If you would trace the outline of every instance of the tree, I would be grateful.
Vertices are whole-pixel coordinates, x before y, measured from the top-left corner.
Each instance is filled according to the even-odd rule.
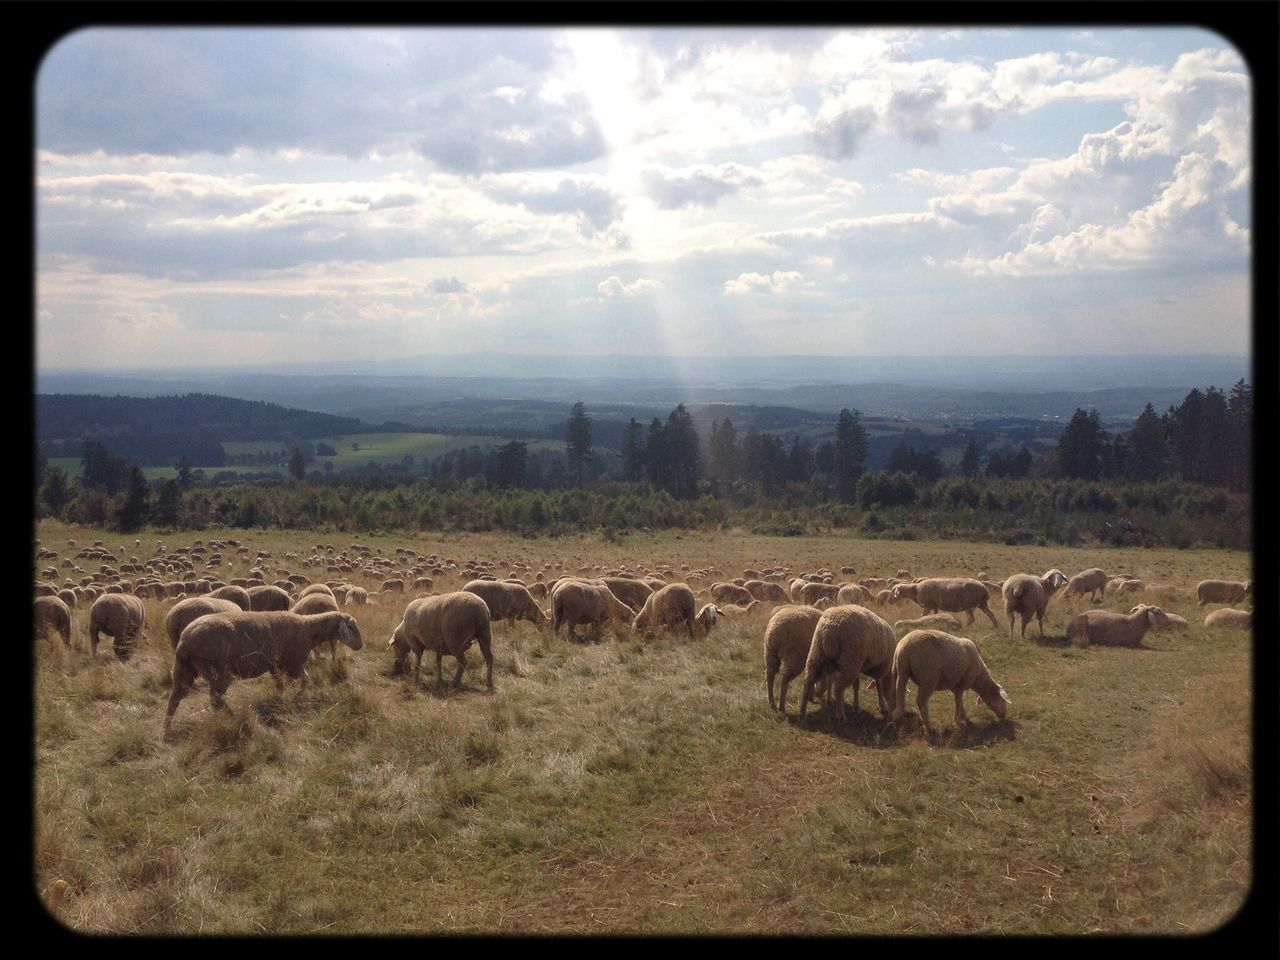
[[[153,520],[157,525],[169,527],[177,526],[181,499],[181,485],[177,480],[169,479],[160,484],[157,500],[153,513]]]
[[[698,437],[691,415],[687,412],[683,404],[679,404],[671,413],[663,431],[668,462],[669,490],[677,498],[691,499],[696,496],[701,464]]]
[[[191,461],[185,452],[181,454],[177,464],[177,482],[180,488],[184,490],[189,489],[193,482]]]
[[[44,481],[40,488],[40,496],[52,516],[60,517],[71,496],[70,481],[66,471],[61,467],[55,466],[45,470]]]
[[[959,467],[962,475],[969,478],[975,478],[981,470],[981,454],[976,440],[971,439],[967,445],[962,455]]]
[[[645,458],[648,466],[650,480],[655,487],[665,488],[669,478],[669,469],[667,447],[664,428],[660,419],[656,417],[650,423],[647,437]]]
[[[141,469],[135,466],[131,470],[125,499],[119,511],[118,520],[120,530],[130,532],[138,530],[146,520],[149,496],[149,486]]]
[[[521,488],[525,485],[527,461],[528,459],[526,443],[519,441],[512,441],[498,449],[496,464],[496,482],[499,487],[510,487]]]
[[[812,445],[797,434],[793,439],[787,455],[787,463],[786,476],[789,481],[800,483],[804,483],[808,481],[813,472],[813,452]]]
[[[291,477],[298,481],[304,480],[305,472],[305,459],[300,447],[294,447],[289,464],[289,472]]]
[[[122,489],[128,477],[128,466],[122,459],[111,456],[99,441],[87,440],[83,442],[82,469],[82,484],[87,489],[103,489],[109,495],[114,495]]]
[[[643,428],[634,417],[626,424],[622,452],[622,459],[623,479],[629,482],[639,481],[643,477],[645,462],[645,450],[641,435]]]
[[[1130,432],[1127,445],[1127,456],[1124,471],[1125,478],[1141,482],[1154,482],[1165,476],[1167,456],[1164,428],[1151,403],[1147,403]]]
[[[1228,401],[1229,437],[1229,449],[1227,479],[1232,489],[1244,491],[1249,489],[1252,477],[1253,409],[1253,395],[1251,387],[1242,377],[1232,388]]]
[[[1058,470],[1061,476],[1089,480],[1101,479],[1103,468],[1103,455],[1107,440],[1100,416],[1095,409],[1089,413],[1078,407],[1061,436],[1055,452]]]
[[[47,465],[47,455],[37,446],[35,454],[34,488],[39,489],[43,482]]]
[[[573,406],[566,424],[566,455],[570,465],[576,474],[578,487],[582,486],[584,464],[592,457],[592,434],[591,419],[586,415],[584,402],[577,402]]]
[[[833,470],[833,483],[837,498],[844,503],[853,503],[857,492],[858,481],[864,471],[868,447],[868,441],[865,429],[861,423],[860,412],[846,408],[841,410],[837,421]]]
[[[719,426],[713,421],[710,442],[710,472],[712,480],[727,486],[741,476],[741,453],[735,427],[727,416]]]

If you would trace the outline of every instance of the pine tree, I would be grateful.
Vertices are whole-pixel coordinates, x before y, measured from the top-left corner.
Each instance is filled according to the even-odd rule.
[[[298,481],[302,481],[305,476],[305,460],[302,452],[299,447],[294,447],[292,453],[289,464],[289,472],[291,477]]]
[[[580,488],[583,483],[583,468],[591,457],[593,448],[591,420],[585,411],[585,403],[577,402],[573,406],[566,424],[566,456],[577,477],[577,484]]]
[[[667,447],[664,428],[660,419],[656,417],[650,423],[647,436],[645,459],[648,467],[650,481],[655,487],[663,488],[667,486],[670,474],[668,460]]]
[[[184,451],[181,455],[177,463],[177,482],[180,488],[184,490],[189,489],[193,483],[192,466],[190,459]]]
[[[1246,491],[1250,489],[1252,476],[1253,448],[1253,393],[1251,387],[1242,377],[1232,388],[1228,401],[1229,423],[1229,447],[1227,479],[1232,489]]]
[[[741,476],[741,453],[735,427],[727,416],[719,426],[713,421],[710,445],[711,478],[722,484],[730,484]]]
[[[1137,419],[1129,435],[1127,446],[1127,457],[1123,473],[1128,479],[1140,482],[1154,482],[1165,476],[1167,456],[1163,424],[1155,412],[1152,404],[1148,403]]]
[[[44,481],[40,488],[40,496],[52,516],[60,517],[71,496],[70,483],[67,473],[62,467],[54,466],[45,470]]]
[[[635,418],[631,418],[625,428],[622,458],[623,479],[629,482],[635,482],[641,480],[644,474],[645,458],[644,442],[641,438],[642,426]]]
[[[960,463],[960,471],[963,476],[973,478],[977,476],[981,468],[981,454],[976,440],[971,439],[963,452]]]
[[[860,413],[846,408],[841,410],[837,421],[833,477],[836,496],[842,503],[853,503],[856,495],[858,482],[865,468],[868,445],[866,432],[861,423]]]
[[[1060,437],[1055,453],[1060,476],[1090,480],[1098,480],[1102,476],[1104,448],[1107,443],[1100,416],[1095,409],[1087,414],[1083,409],[1078,408]]]
[[[119,511],[118,520],[120,531],[131,532],[138,530],[146,520],[149,496],[149,486],[141,469],[135,466],[131,470],[125,499]]]
[[[689,499],[696,497],[701,466],[701,460],[697,432],[691,416],[681,403],[671,413],[663,431],[668,462],[669,488],[674,497]]]

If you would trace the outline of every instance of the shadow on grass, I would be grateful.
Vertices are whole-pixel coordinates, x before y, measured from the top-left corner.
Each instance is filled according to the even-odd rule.
[[[828,735],[872,749],[885,749],[898,747],[917,739],[926,739],[934,747],[956,749],[984,749],[1003,742],[1011,742],[1016,739],[1017,725],[1012,719],[999,720],[993,717],[985,722],[970,720],[969,725],[944,727],[935,722],[933,734],[928,734],[919,715],[913,712],[905,714],[893,726],[877,713],[864,710],[854,714],[846,704],[846,720],[842,723],[836,718],[834,705],[810,713],[803,721],[798,714],[787,715],[787,722],[803,730]]]
[[[1060,636],[1047,634],[1043,637],[1037,636],[1029,636],[1027,640],[1037,646],[1049,648],[1067,648],[1073,645],[1065,634]]]

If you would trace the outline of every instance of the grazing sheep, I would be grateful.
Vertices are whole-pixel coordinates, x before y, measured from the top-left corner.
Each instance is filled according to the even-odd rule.
[[[750,613],[754,610],[763,608],[764,604],[757,600],[754,600],[745,606],[733,604],[716,605],[721,614],[727,616],[738,616]]]
[[[259,585],[247,588],[250,599],[251,610],[255,612],[287,612],[292,604],[292,599],[287,591],[273,585]]]
[[[1211,612],[1206,615],[1204,622],[1206,627],[1211,627],[1248,630],[1252,629],[1252,611],[1247,611],[1230,608],[1223,608]]]
[[[368,594],[366,589],[361,587],[353,587],[347,591],[344,603],[345,606],[364,605],[368,603]]]
[[[576,640],[574,628],[579,625],[591,625],[591,640],[598,642],[603,625],[613,619],[630,624],[635,615],[631,608],[616,598],[604,584],[562,579],[557,581],[551,595],[552,619],[552,631],[558,636],[561,625],[568,625],[568,640]]]
[[[243,610],[248,611],[252,609],[252,601],[248,590],[240,586],[228,584],[211,592],[209,596],[213,598],[230,600]]]
[[[34,599],[33,617],[34,629],[34,636],[38,638],[46,632],[52,632],[62,639],[63,645],[71,647],[72,625],[71,608],[58,596],[42,596]]]
[[[822,615],[818,610],[808,606],[785,606],[776,609],[766,627],[764,637],[764,658],[766,683],[770,707],[786,714],[786,696],[789,683],[803,671],[815,628]],[[774,696],[774,680],[780,668],[782,673],[777,703]]]
[[[492,621],[505,620],[508,627],[514,627],[516,620],[527,620],[540,629],[551,621],[534,599],[527,587],[516,583],[500,581],[471,580],[461,590],[477,595],[487,604]]]
[[[1128,615],[1102,610],[1090,610],[1075,617],[1068,625],[1066,635],[1076,646],[1087,646],[1093,643],[1108,645],[1134,647],[1138,646],[1149,628],[1160,625],[1168,616],[1157,606],[1139,605]]]
[[[205,596],[188,598],[178,602],[165,615],[164,628],[172,646],[176,648],[184,628],[196,619],[207,614],[218,613],[244,612],[242,608],[232,600]]]
[[[690,640],[695,639],[695,626],[700,636],[708,635],[718,616],[718,610],[714,604],[707,604],[698,611],[697,602],[692,590],[686,584],[672,583],[651,594],[640,611],[632,622],[633,629],[644,632],[667,627],[674,633],[679,626],[684,625]]]
[[[144,631],[146,615],[143,600],[134,596],[121,593],[105,593],[96,599],[90,609],[89,634],[91,656],[95,657],[101,633],[105,633],[113,637],[113,650],[118,660],[127,661],[132,655],[134,647],[139,639],[147,639]]]
[[[299,591],[296,597],[299,599],[316,594],[326,595],[331,598],[337,600],[333,590],[328,584],[322,583],[311,583],[302,587]]]
[[[1004,690],[991,676],[974,641],[937,630],[914,630],[898,641],[892,660],[896,704],[890,717],[895,723],[905,710],[908,680],[915,681],[917,688],[916,705],[927,731],[933,733],[926,704],[936,690],[951,690],[954,696],[956,726],[969,723],[963,704],[963,693],[973,688],[980,699],[1001,719],[1005,718],[1010,699]]]
[[[1249,580],[1241,582],[1218,580],[1204,580],[1197,585],[1198,606],[1202,606],[1211,603],[1225,603],[1232,604],[1241,602],[1252,592],[1253,581]]]
[[[405,589],[404,579],[394,578],[385,580],[382,584],[381,588],[381,592],[389,592],[404,593]]]
[[[395,657],[394,673],[403,673],[407,656],[411,651],[415,656],[414,680],[420,683],[420,664],[424,652],[431,651],[436,654],[437,682],[443,684],[442,659],[445,654],[454,656],[457,666],[453,687],[460,688],[465,665],[465,652],[473,643],[477,643],[486,662],[486,687],[493,692],[493,662],[489,608],[481,598],[466,590],[412,600],[406,608],[401,622],[395,629],[388,645],[393,649]]]
[[[1068,598],[1089,593],[1092,600],[1096,601],[1099,599],[1098,594],[1104,592],[1106,584],[1109,578],[1101,568],[1090,568],[1079,573],[1069,579],[1063,595]]]
[[[731,583],[713,583],[710,589],[710,594],[713,601],[718,604],[725,603],[732,603],[742,605],[749,604],[755,597],[744,587]]]
[[[1186,632],[1189,628],[1189,624],[1187,620],[1179,615],[1166,612],[1165,619],[1152,625],[1152,628],[1159,632]],[[1131,609],[1130,613],[1136,613],[1140,608],[1141,605]]]
[[[791,598],[780,584],[758,579],[746,581],[744,587],[755,599],[763,602],[787,604],[791,604]]]
[[[828,598],[834,603],[839,604],[839,595],[841,587],[839,585],[816,582],[808,582],[799,588],[797,600],[802,603],[812,605],[822,598]]]
[[[642,581],[623,577],[608,576],[601,579],[607,588],[620,600],[635,612],[640,611],[650,595],[654,592],[655,588]]]
[[[1043,617],[1050,598],[1069,581],[1063,572],[1055,568],[1048,571],[1040,577],[1028,574],[1016,574],[1005,580],[1002,589],[1004,609],[1009,620],[1009,635],[1012,640],[1015,615],[1022,615],[1021,636],[1025,639],[1026,626],[1033,615],[1037,620],[1040,636],[1043,640]]]
[[[906,619],[897,621],[892,625],[895,633],[926,629],[961,629],[962,625],[958,617],[947,612],[927,615],[913,619]]]
[[[278,691],[283,692],[285,675],[298,680],[304,689],[309,678],[305,670],[306,659],[315,646],[335,636],[354,650],[362,648],[362,638],[356,621],[351,616],[336,612],[315,616],[304,616],[288,612],[253,612],[238,611],[206,615],[193,621],[183,630],[175,651],[170,695],[163,730],[165,737],[169,736],[173,716],[181,700],[190,692],[197,676],[209,681],[211,702],[214,709],[223,709],[226,689],[233,678],[252,678],[270,671]]]
[[[838,721],[845,718],[844,690],[852,684],[854,711],[860,711],[858,684],[863,673],[874,677],[882,715],[888,716],[893,706],[893,691],[889,679],[896,642],[892,627],[872,611],[857,605],[835,606],[823,612],[815,628],[805,666],[805,680],[800,716],[804,717],[818,681],[828,673],[835,674],[830,688],[835,698]]]
[[[944,612],[966,612],[968,616],[967,624],[973,624],[975,617],[974,610],[980,609],[989,616],[994,627],[998,627],[998,623],[988,605],[988,593],[986,587],[979,580],[966,578],[928,578],[914,583],[901,583],[894,586],[891,593],[891,600],[895,603],[904,598],[912,600],[921,606],[925,613]]]
[[[58,591],[56,596],[64,602],[73,612],[77,604],[77,595],[73,589],[65,588]]]
[[[865,605],[874,602],[874,595],[863,585],[849,583],[840,586],[835,599],[837,605]]]

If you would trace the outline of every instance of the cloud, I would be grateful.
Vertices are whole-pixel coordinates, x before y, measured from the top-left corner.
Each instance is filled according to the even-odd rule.
[[[605,297],[631,297],[660,288],[661,284],[655,280],[641,277],[629,284],[625,283],[620,277],[613,275],[598,284],[597,291]]]
[[[439,278],[430,282],[429,288],[432,292],[440,294],[462,293],[468,289],[466,284],[462,283],[455,275],[447,278]]]
[[[827,120],[818,121],[811,134],[820,154],[831,159],[840,160],[848,159],[856,155],[865,139],[869,136],[876,123],[876,113],[871,107],[852,107]]]
[[[766,275],[754,272],[741,273],[736,279],[727,281],[723,285],[724,294],[731,295],[770,293],[778,293],[803,281],[803,277],[798,271],[775,271],[771,274]]]
[[[719,199],[737,192],[744,187],[762,185],[761,177],[737,164],[728,162],[715,166],[703,165],[675,170],[653,168],[646,171],[644,178],[645,192],[663,209],[675,209],[688,206],[715,206]]]

